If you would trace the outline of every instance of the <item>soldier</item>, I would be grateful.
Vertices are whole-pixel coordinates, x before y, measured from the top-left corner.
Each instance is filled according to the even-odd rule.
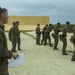
[[[21,30],[20,32],[18,25],[19,27],[19,21],[16,21],[17,26],[19,34],[18,39],[18,50],[22,50],[20,47],[21,41],[20,34]]]
[[[41,36],[40,28],[40,24],[37,24],[36,33],[36,44],[39,45],[40,45],[40,34]]]
[[[73,29],[73,36],[71,38],[72,42],[74,46],[74,51],[73,55],[71,59],[71,61],[75,61],[75,26]]]
[[[56,27],[54,29],[54,50],[58,50],[57,45],[58,47],[58,39],[59,41],[58,36],[60,31],[59,26],[60,28],[60,23],[57,23]]]
[[[8,58],[9,60],[12,56],[15,60],[18,56],[19,55],[15,52],[9,51],[7,45],[7,39],[5,34],[4,31],[3,27],[5,23],[6,24],[8,21],[8,14],[7,9],[3,8],[0,7],[0,75],[9,75],[8,68]]]
[[[11,36],[12,32],[12,28],[17,24],[14,22],[12,23],[13,25],[10,29],[8,34],[9,38],[10,42],[11,40],[11,38],[12,34]]]
[[[47,23],[43,29],[44,35],[44,45],[47,45],[47,40],[49,28],[48,29],[48,25]]]
[[[51,32],[53,28],[52,24],[49,24],[49,44],[52,48],[53,46],[51,42],[51,37],[50,32]]]
[[[46,25],[46,28],[44,32],[45,32],[44,35],[45,33],[44,37],[45,36],[44,40],[45,38],[45,44],[44,45],[48,44],[47,43],[47,39],[49,42],[49,46],[52,46],[51,41],[50,32],[52,31],[51,24],[48,25],[50,26]]]
[[[16,22],[13,22],[13,26],[10,28],[9,33],[9,39],[12,43],[12,47],[11,51],[16,52],[16,45],[18,42],[18,35]]]
[[[70,23],[68,20],[66,23],[66,27],[63,28],[62,33],[62,40],[63,46],[62,51],[62,55],[68,55],[66,52],[67,43],[67,39],[65,38],[67,38],[67,34]]]

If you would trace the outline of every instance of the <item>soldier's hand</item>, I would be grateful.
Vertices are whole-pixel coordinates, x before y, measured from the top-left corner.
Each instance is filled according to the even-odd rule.
[[[14,59],[17,59],[19,56],[17,52],[13,52],[13,54],[12,54]]]

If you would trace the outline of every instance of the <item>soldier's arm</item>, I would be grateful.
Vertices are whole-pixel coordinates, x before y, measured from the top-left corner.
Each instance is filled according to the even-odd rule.
[[[64,27],[62,31],[63,36],[67,36],[67,29]]]
[[[10,42],[11,40],[11,29],[10,29],[8,34],[9,38]]]
[[[12,56],[12,52],[7,50],[4,50],[3,45],[4,47],[3,43],[3,39],[4,37],[0,35],[0,57],[9,58],[9,60]]]
[[[75,26],[73,29],[73,36],[75,36]]]

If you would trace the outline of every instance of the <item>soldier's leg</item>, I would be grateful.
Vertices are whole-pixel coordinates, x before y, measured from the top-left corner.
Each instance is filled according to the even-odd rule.
[[[57,35],[54,39],[54,49],[59,49],[57,48],[58,42],[58,37]]]
[[[43,44],[43,38],[42,36],[41,44]]]
[[[52,46],[51,41],[51,36],[49,34],[48,38],[49,42],[49,46]]]
[[[75,61],[75,43],[74,46],[74,51],[73,55],[71,59],[71,61]]]
[[[40,35],[38,35],[38,43],[40,46]]]
[[[67,39],[65,37],[62,41],[63,43],[62,54],[63,55],[68,55],[66,52],[67,43]]]
[[[47,35],[45,35],[44,38],[44,45],[47,45]]]
[[[14,41],[12,41],[12,49],[10,49],[14,52],[16,52],[16,42]]]
[[[36,35],[36,44],[38,44],[38,35]]]
[[[22,50],[20,48],[21,41],[20,37],[18,37],[18,50]]]

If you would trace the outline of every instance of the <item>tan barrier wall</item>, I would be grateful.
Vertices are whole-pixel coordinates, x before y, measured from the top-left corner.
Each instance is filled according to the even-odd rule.
[[[20,21],[20,24],[23,25],[35,25],[39,23],[43,25],[49,23],[49,16],[9,16],[8,26],[9,25],[11,25],[13,21]]]
[[[9,30],[11,28],[12,24],[12,22],[17,21],[21,22],[20,23],[19,27],[21,31],[22,30],[34,30],[35,29],[37,24],[39,23],[41,25],[41,29],[45,24],[49,24],[49,16],[9,16],[9,19],[7,25],[5,27],[6,30]]]

